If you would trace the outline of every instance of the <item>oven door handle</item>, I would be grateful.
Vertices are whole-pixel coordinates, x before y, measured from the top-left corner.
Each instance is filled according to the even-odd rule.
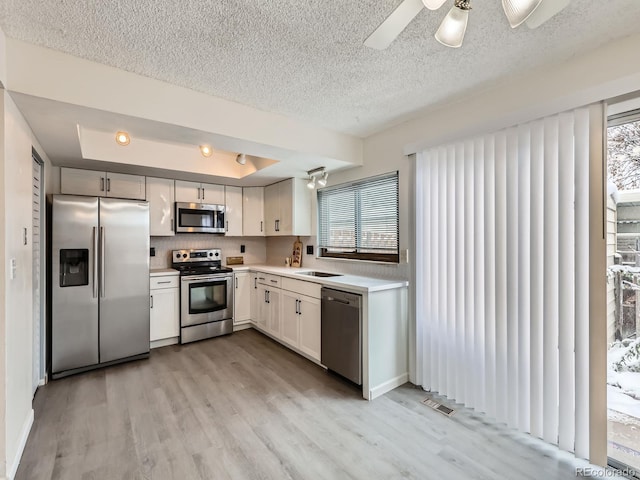
[[[226,280],[231,279],[233,275],[206,275],[202,276],[185,276],[181,278],[182,282],[189,283],[200,281],[207,281]]]

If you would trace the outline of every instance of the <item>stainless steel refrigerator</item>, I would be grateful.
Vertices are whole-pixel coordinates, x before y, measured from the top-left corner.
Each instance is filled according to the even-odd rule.
[[[62,195],[53,195],[51,200],[51,374],[56,378],[97,367],[148,356],[150,315],[149,302],[149,211],[147,202],[117,199]]]

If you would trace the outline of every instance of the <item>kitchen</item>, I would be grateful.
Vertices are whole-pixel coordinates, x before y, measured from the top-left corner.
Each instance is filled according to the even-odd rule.
[[[264,108],[254,108],[168,83],[172,78],[156,79],[109,66],[88,55],[84,58],[33,44],[15,31],[1,38],[0,78],[3,85],[3,193],[1,201],[4,257],[0,260],[7,275],[0,281],[7,342],[2,368],[7,387],[4,393],[6,444],[3,456],[7,476],[15,474],[34,419],[33,378],[44,379],[33,358],[45,358],[44,351],[39,353],[31,318],[36,309],[32,281],[33,249],[31,221],[32,213],[32,147],[44,164],[43,184],[45,193],[61,193],[61,167],[238,188],[263,188],[289,178],[307,181],[307,172],[325,165],[332,187],[398,170],[399,174],[399,264],[385,264],[318,259],[317,231],[302,235],[302,269],[408,282],[420,252],[413,249],[413,160],[408,156],[459,134],[509,126],[519,120],[633,91],[638,69],[622,59],[633,57],[638,34],[629,26],[619,30],[621,37],[592,50],[576,52],[566,63],[519,82],[501,84],[443,110],[436,109],[421,116],[395,110],[397,116],[378,130],[354,125],[387,109],[381,105],[363,117],[355,114],[337,118],[338,107],[318,126],[318,122],[304,123]],[[180,347],[176,344],[151,350],[151,359],[126,364],[131,378],[148,389],[147,393],[117,385],[110,394],[104,388],[105,380],[126,367],[115,366],[50,382],[50,389],[63,395],[51,404],[62,410],[65,397],[78,407],[78,417],[66,417],[71,423],[87,421],[87,408],[116,393],[127,399],[140,428],[150,428],[142,404],[148,402],[153,416],[167,415],[183,393],[169,400],[152,396],[160,384],[170,385],[159,373],[172,371],[171,361],[160,365],[151,382],[135,368],[176,349],[192,352],[174,360],[177,365],[193,360],[192,378],[180,385],[194,402],[220,400],[218,414],[235,419],[239,411],[246,422],[225,425],[235,433],[235,459],[248,458],[252,447],[274,477],[278,472],[273,456],[263,450],[273,439],[261,429],[262,421],[251,409],[268,400],[285,398],[304,388],[361,402],[357,406],[330,407],[322,398],[295,397],[308,410],[327,410],[326,416],[294,417],[308,437],[315,429],[319,443],[342,467],[354,462],[319,433],[333,412],[366,439],[380,434],[393,436],[393,427],[385,428],[383,406],[402,402],[407,390],[400,388],[371,402],[363,402],[363,392],[337,380],[331,388],[322,383],[325,371],[307,358],[251,328]],[[151,270],[171,268],[170,252],[185,249],[220,249],[225,267],[228,257],[243,257],[250,276],[252,267],[265,265],[275,269],[262,272],[284,279],[303,281],[289,273],[283,259],[292,256],[297,235],[230,237],[220,234],[180,234],[148,237],[157,254],[149,258]],[[388,469],[394,455],[417,471],[425,473],[417,459],[425,454],[443,478],[459,473],[450,463],[408,446],[405,452],[391,446],[385,462],[356,467],[358,476],[396,472]],[[204,472],[229,459],[202,453],[220,446],[223,439],[210,437],[199,446],[184,436],[182,445],[160,428],[151,435],[171,440],[175,452],[188,450],[189,462],[201,460],[201,472],[189,463],[189,473],[206,477]],[[228,152],[217,158],[227,169],[227,176],[213,175],[198,147],[207,144]],[[215,366],[239,351],[244,356],[237,367],[249,373],[242,386],[228,368],[216,374]],[[408,321],[407,371],[415,379],[415,325]],[[221,379],[239,390],[198,396],[195,380],[212,387]],[[256,180],[242,181],[236,156],[243,153],[250,157]],[[304,451],[292,446],[279,452],[301,472]],[[353,423],[346,417],[362,415],[365,410],[374,413],[375,427]],[[113,140],[116,131],[134,132],[130,146],[120,146]],[[195,426],[204,416],[181,418],[199,435],[215,435],[213,427],[202,433]],[[81,459],[63,455],[58,471],[69,472]],[[584,75],[582,65],[601,64],[602,78]],[[428,416],[442,434],[450,429],[450,419]],[[289,386],[282,378],[293,363],[300,367],[301,379],[292,374]],[[168,464],[158,451],[147,453],[149,464]],[[312,194],[309,208],[312,228],[317,224],[315,198]],[[66,446],[78,440],[57,424]],[[612,18],[606,6],[594,6],[595,16]],[[285,422],[274,426],[274,434],[286,434],[292,426]],[[83,377],[91,380],[74,393],[68,388]],[[208,342],[223,345],[218,352],[200,350]],[[53,470],[55,452],[39,468]],[[169,421],[169,428],[174,434],[186,424]],[[264,356],[251,360],[250,349],[263,349]],[[418,428],[409,428],[416,443],[423,441]],[[170,73],[174,57],[167,56],[162,66]],[[370,457],[362,445],[355,441],[357,454]],[[321,475],[320,463],[307,465],[310,471]],[[159,342],[175,342],[176,335],[157,337]],[[387,86],[392,91],[402,91],[404,82]],[[37,66],[54,77],[34,75]],[[554,88],[543,88],[536,82],[544,78]],[[359,134],[345,133],[347,120]],[[373,80],[370,91],[387,87]],[[244,78],[255,79],[251,72],[235,72]],[[447,450],[442,454],[454,459],[460,454]],[[298,292],[291,291],[294,314]],[[559,467],[548,476],[569,473]],[[327,423],[326,432],[337,432],[335,425]],[[282,85],[290,81],[272,72]],[[250,391],[255,395],[245,398],[238,392]],[[414,58],[403,58],[407,65],[416,63]],[[508,472],[519,467],[507,461]],[[306,246],[314,246],[313,254],[306,254]],[[295,446],[304,442],[303,436],[297,436]],[[268,389],[270,384],[278,386],[279,393]],[[525,98],[518,93],[524,89],[530,93]],[[317,292],[306,296],[318,301]],[[429,444],[440,451],[437,440]],[[409,304],[407,318],[414,318]],[[244,435],[246,444],[236,441]]]

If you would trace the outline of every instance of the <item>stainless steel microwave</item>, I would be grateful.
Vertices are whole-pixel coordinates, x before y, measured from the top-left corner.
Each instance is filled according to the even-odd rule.
[[[178,233],[225,233],[225,222],[224,218],[225,212],[225,205],[176,202],[175,207],[176,212],[175,217],[176,226],[175,231]]]

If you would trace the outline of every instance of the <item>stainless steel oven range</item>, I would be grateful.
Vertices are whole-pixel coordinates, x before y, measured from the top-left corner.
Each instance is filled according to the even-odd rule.
[[[187,343],[226,334],[233,333],[233,269],[221,267],[221,249],[195,250],[172,250],[172,267],[180,271],[180,295],[181,299],[180,316],[180,343]]]

